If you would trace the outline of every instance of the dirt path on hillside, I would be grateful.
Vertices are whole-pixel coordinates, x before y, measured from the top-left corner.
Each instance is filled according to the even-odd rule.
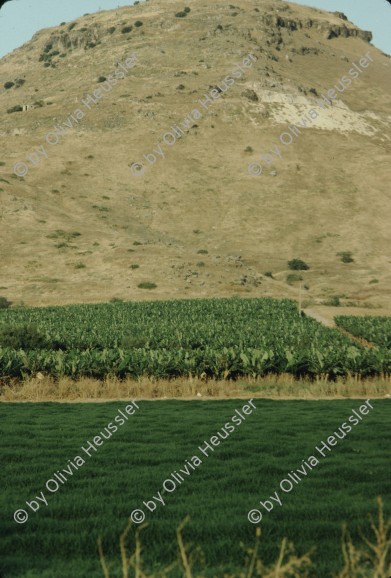
[[[318,312],[316,310],[308,308],[310,309],[304,309],[304,314],[312,318],[326,326],[331,328],[335,328],[337,327],[335,323],[334,319],[329,319],[323,316]]]
[[[365,347],[372,348],[376,347],[375,343],[370,342],[363,338],[357,337],[352,334],[346,330],[340,327],[335,323],[334,319],[330,319],[323,316],[318,312],[312,309],[306,309],[304,312],[305,314],[321,323],[327,327],[337,329],[341,333]]]

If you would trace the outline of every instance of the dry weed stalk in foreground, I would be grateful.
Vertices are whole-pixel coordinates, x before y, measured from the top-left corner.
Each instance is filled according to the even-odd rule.
[[[344,563],[342,570],[333,578],[389,578],[391,574],[391,518],[385,522],[382,499],[378,496],[378,524],[376,525],[373,517],[369,516],[371,529],[374,535],[372,542],[360,532],[361,537],[366,546],[356,547],[353,543],[347,527],[343,524],[342,537],[342,548]],[[300,556],[295,555],[294,546],[284,538],[281,543],[278,559],[272,566],[265,567],[258,554],[261,533],[261,529],[257,526],[254,547],[247,549],[247,553],[244,570],[237,574],[224,574],[223,578],[308,578],[308,571],[313,564],[311,558],[312,551]],[[182,531],[190,518],[187,516],[177,529],[177,540],[179,548],[179,560],[157,573],[149,575],[142,570],[140,531],[148,525],[144,524],[136,528],[135,539],[135,552],[128,557],[126,550],[126,539],[132,524],[130,518],[126,528],[120,536],[120,547],[123,578],[168,578],[173,569],[181,569],[183,578],[205,578],[201,575],[194,577],[188,550],[183,541]],[[98,543],[98,550],[104,578],[110,578],[109,570],[104,555],[100,537]],[[133,573],[129,574],[130,569]]]
[[[360,532],[361,537],[367,547],[357,548],[353,543],[349,532],[345,524],[343,527],[342,544],[342,549],[344,561],[344,566],[341,572],[334,578],[389,578],[391,575],[391,517],[385,522],[384,517],[382,498],[378,497],[378,523],[377,527],[372,516],[369,516],[371,529],[374,535],[372,542]]]
[[[248,548],[244,571],[236,575],[224,574],[224,578],[254,578],[258,576],[265,578],[307,578],[305,567],[311,566],[310,552],[300,557],[296,555],[292,544],[288,543],[286,539],[282,541],[278,558],[274,565],[266,568],[258,556],[258,552],[261,532],[260,528],[256,528],[255,548]],[[194,578],[191,566],[191,561],[188,550],[183,541],[182,531],[190,518],[187,516],[177,529],[177,539],[179,550],[179,560],[162,570],[157,574],[148,575],[141,569],[141,554],[140,531],[148,524],[144,524],[136,529],[135,540],[135,552],[128,558],[126,551],[125,540],[132,524],[130,519],[124,531],[120,536],[120,547],[123,578],[168,578],[171,571],[178,568],[181,570],[183,578]],[[101,565],[103,570],[104,578],[110,578],[108,567],[104,555],[100,537],[98,543],[98,548]],[[129,569],[133,569],[133,574],[129,574]],[[201,574],[195,578],[203,578]]]

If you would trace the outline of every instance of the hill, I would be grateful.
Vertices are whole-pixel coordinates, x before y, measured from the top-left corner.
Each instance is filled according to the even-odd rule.
[[[245,0],[238,5],[193,0],[188,8],[176,0],[153,0],[133,6],[86,15],[76,21],[38,32],[31,41],[0,60],[0,135],[2,150],[0,161],[0,293],[17,304],[42,305],[105,301],[113,298],[136,299],[226,296],[231,295],[297,297],[299,276],[303,278],[302,298],[317,304],[339,296],[346,301],[386,307],[391,284],[389,249],[391,212],[386,158],[390,151],[389,95],[391,87],[390,58],[370,44],[371,33],[357,28],[341,13],[330,13],[277,0]],[[305,261],[311,267],[306,271],[290,272],[287,263],[296,257]]]

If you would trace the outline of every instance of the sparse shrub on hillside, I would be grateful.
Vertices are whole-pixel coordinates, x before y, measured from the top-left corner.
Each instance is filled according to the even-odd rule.
[[[245,89],[241,94],[241,95],[254,102],[258,102],[259,100],[257,93],[252,89]]]
[[[126,33],[130,33],[132,30],[132,26],[128,26],[124,27],[121,31],[121,33],[125,34]]]
[[[14,85],[15,87],[15,83],[11,81],[9,81],[4,84],[4,88],[7,90],[13,87]]]
[[[108,79],[104,76],[99,76],[97,80],[98,83],[101,83],[106,81]]]
[[[20,105],[16,105],[12,107],[8,109],[7,108],[7,113],[9,114],[17,112],[19,112],[23,111],[23,107]]]
[[[333,296],[332,296],[327,300],[323,302],[324,305],[338,307],[341,305],[339,296],[335,295]]]
[[[372,278],[369,282],[369,284],[374,284],[379,283],[379,280],[375,278],[373,280]]]
[[[250,146],[247,146],[245,150],[246,153],[252,153],[254,149]]]
[[[69,32],[70,31],[76,27],[77,23],[75,22],[71,23],[68,27]]]
[[[134,24],[135,27],[139,27],[143,26],[143,22],[139,20],[137,20]]]
[[[9,301],[6,297],[1,296],[0,299],[0,309],[6,309],[10,307],[12,303],[13,302]]]
[[[176,12],[175,17],[179,18],[183,18],[186,17],[188,13],[184,11],[182,11],[177,13]]]
[[[147,289],[153,289],[157,287],[157,286],[155,283],[151,282],[140,282],[142,283],[138,284],[138,288]]]
[[[111,35],[112,34],[115,32],[116,28],[116,27],[113,26],[109,28],[108,31]]]
[[[17,88],[23,85],[24,83],[25,85],[26,80],[22,78],[18,78],[16,79],[15,80],[16,88]]]
[[[43,349],[48,349],[49,345],[45,336],[41,334],[35,325],[27,324],[25,325],[4,327],[0,329],[0,347],[8,347],[14,349],[32,350]]]
[[[134,246],[138,246],[143,245],[143,243],[138,241],[134,241],[133,244]]]
[[[197,254],[206,254],[204,255],[208,254],[208,250],[204,249],[201,249],[197,251]]]
[[[354,262],[354,260],[350,251],[343,251],[337,253],[337,256],[340,256],[343,263],[350,263]]]
[[[294,270],[307,270],[309,269],[309,265],[304,262],[303,260],[296,258],[289,261],[288,260],[288,265],[289,269]]]
[[[264,272],[264,276],[274,279],[273,274],[271,271],[266,271],[268,272]]]
[[[302,281],[302,276],[297,274],[291,273],[292,274],[288,274],[286,279],[288,284],[291,284],[295,282]]]
[[[81,236],[81,233],[76,231],[72,232],[67,232],[63,230],[57,230],[45,236],[50,239],[58,239],[62,238],[68,241],[77,237]]]
[[[140,267],[139,264],[133,264],[129,267],[132,269],[138,269]]]
[[[184,10],[184,12],[188,13],[192,10],[188,7],[185,7]]]

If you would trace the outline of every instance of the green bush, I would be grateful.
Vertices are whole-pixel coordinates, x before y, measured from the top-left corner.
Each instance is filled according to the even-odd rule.
[[[266,271],[268,272],[264,272],[264,276],[267,277],[274,279],[273,278],[273,273],[270,271]]]
[[[98,83],[101,83],[106,81],[108,79],[104,76],[99,76],[97,80]]]
[[[354,262],[354,260],[350,251],[343,251],[337,253],[337,256],[340,256],[343,263],[350,263]]]
[[[9,89],[13,87],[15,85],[14,82],[9,81],[4,84],[4,88],[8,90]]]
[[[47,349],[51,348],[48,343],[46,337],[40,333],[36,326],[28,324],[27,325],[3,327],[0,331],[0,346],[15,349],[32,350]]]
[[[206,254],[204,255],[208,254],[208,250],[204,249],[201,249],[197,251],[197,254]]]
[[[185,7],[184,10],[185,13],[189,13],[191,10],[189,7]]]
[[[139,27],[143,26],[143,22],[139,20],[137,20],[134,24],[135,27]]]
[[[132,26],[126,26],[128,27],[124,27],[121,31],[123,34],[128,33],[132,31]]]
[[[116,27],[113,26],[109,28],[108,31],[111,35],[112,34],[115,32],[116,28]]]
[[[133,264],[129,267],[131,267],[131,269],[138,269],[140,267],[139,264]]]
[[[303,279],[302,276],[297,274],[291,273],[292,274],[288,274],[286,279],[288,284],[292,284],[292,283],[300,281]]]
[[[0,309],[6,309],[10,307],[12,303],[12,302],[8,300],[8,299],[4,297],[0,297]]]
[[[187,12],[183,11],[177,13],[176,12],[175,17],[179,18],[183,18],[187,16]]]
[[[19,112],[23,111],[23,107],[20,105],[16,105],[12,107],[8,109],[7,108],[7,113],[9,114],[17,112]]]
[[[138,288],[147,289],[153,289],[157,287],[157,286],[155,283],[151,282],[141,282],[138,286]]]
[[[304,262],[303,260],[296,258],[295,259],[288,261],[288,266],[290,270],[307,270],[309,269],[309,265]]]
[[[326,302],[325,300],[323,304],[329,306],[336,306],[336,307],[340,306],[340,300],[339,296],[335,295],[336,296],[331,296]]]

